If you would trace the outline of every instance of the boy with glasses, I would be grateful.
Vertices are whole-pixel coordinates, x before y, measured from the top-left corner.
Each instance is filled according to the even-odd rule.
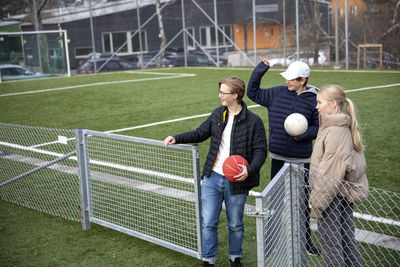
[[[201,191],[202,243],[202,253],[203,261],[202,266],[214,266],[218,245],[218,225],[223,201],[225,203],[229,236],[229,260],[232,267],[242,267],[241,260],[243,256],[242,245],[244,231],[243,216],[248,193],[252,188],[259,185],[260,170],[267,155],[267,141],[263,122],[260,117],[249,111],[242,99],[245,94],[245,83],[237,77],[231,77],[218,82],[218,94],[222,105],[214,110],[208,118],[195,130],[172,136],[168,136],[164,141],[165,146],[181,143],[199,143],[211,138],[209,151],[204,165]],[[233,183],[224,176],[222,168],[224,160],[231,155],[242,155],[250,164],[246,166],[242,165],[243,172],[234,177]]]

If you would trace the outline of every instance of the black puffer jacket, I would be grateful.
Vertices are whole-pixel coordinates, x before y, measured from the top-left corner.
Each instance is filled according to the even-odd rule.
[[[319,124],[318,115],[316,108],[316,97],[318,89],[307,84],[307,90],[298,95],[296,92],[288,90],[288,86],[276,86],[271,88],[265,89],[260,88],[261,81],[263,76],[270,67],[260,62],[253,71],[247,89],[247,96],[256,103],[268,108],[269,128],[269,151],[276,154],[287,157],[300,158],[310,158],[312,151],[312,142],[317,136]],[[284,130],[284,120],[292,113],[300,113],[305,116],[308,122],[308,126],[307,130],[303,135],[297,136],[297,141]]]
[[[265,129],[262,121],[260,117],[248,110],[246,104],[242,101],[242,111],[234,117],[230,149],[230,155],[241,155],[250,163],[247,167],[249,176],[245,181],[234,183],[230,182],[230,190],[232,194],[246,193],[252,188],[259,185],[260,174],[260,170],[267,156],[267,143]],[[203,169],[203,176],[209,177],[216,159],[223,131],[226,125],[228,112],[226,106],[219,106],[212,113],[196,130],[187,132],[174,136],[177,143],[197,143],[202,142],[211,137],[210,148]]]

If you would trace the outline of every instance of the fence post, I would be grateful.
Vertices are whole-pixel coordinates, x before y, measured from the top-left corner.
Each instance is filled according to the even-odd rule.
[[[202,245],[201,224],[201,184],[200,169],[199,150],[198,145],[193,145],[192,147],[193,163],[194,185],[195,192],[196,198],[195,197],[196,209],[196,218],[197,234],[198,240],[197,238],[198,246],[198,257],[201,258],[202,254]]]
[[[295,164],[290,164],[290,178],[291,220],[291,234],[292,260],[293,266],[307,266],[306,247],[306,228],[304,222],[306,220],[304,203],[305,195],[304,187],[305,185],[303,168],[299,168],[299,165]]]
[[[266,230],[264,226],[265,224],[265,220],[266,220],[264,216],[256,216],[256,228],[257,236],[256,234],[257,250],[257,266],[260,267],[265,266],[265,255],[266,243],[264,239],[264,234]],[[266,212],[264,208],[265,204],[264,203],[264,199],[262,198],[256,197],[256,213],[262,213]]]
[[[81,207],[82,229],[85,230],[90,230],[91,226],[90,224],[89,209],[89,161],[87,145],[87,135],[84,134],[86,129],[80,128],[75,129],[76,137],[76,143],[78,158],[78,162],[80,182]]]

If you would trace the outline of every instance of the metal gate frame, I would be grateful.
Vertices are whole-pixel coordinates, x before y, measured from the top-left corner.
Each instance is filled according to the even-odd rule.
[[[191,214],[196,222],[196,229],[197,249],[190,249],[181,245],[162,239],[159,237],[146,234],[108,221],[103,219],[96,218],[93,213],[93,199],[91,172],[90,166],[93,161],[90,157],[90,152],[88,146],[89,138],[93,136],[107,139],[111,139],[126,142],[131,142],[163,147],[163,142],[161,141],[147,139],[107,133],[78,128],[76,129],[79,169],[81,180],[80,187],[82,202],[82,226],[83,230],[89,230],[91,222],[125,233],[179,252],[200,259],[202,254],[200,222],[201,218],[200,213],[200,180],[199,157],[198,145],[174,145],[170,147],[181,150],[192,151],[192,164],[193,168],[192,172],[194,196],[190,201],[194,201],[195,209],[195,214]],[[166,151],[170,148],[165,148]]]
[[[300,210],[300,201],[303,197],[303,191],[297,188],[301,188],[303,179],[299,179],[298,165],[286,163],[274,178],[260,194],[256,198],[256,211],[253,213],[248,213],[248,215],[256,216],[257,246],[257,264],[259,267],[264,266],[307,266],[307,260],[304,246],[300,246],[305,243],[305,229],[304,224],[299,224],[299,221],[303,221],[305,216]]]

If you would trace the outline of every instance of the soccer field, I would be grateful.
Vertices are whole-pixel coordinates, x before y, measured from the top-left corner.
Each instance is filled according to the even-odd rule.
[[[217,87],[218,80],[234,75],[240,77],[247,83],[253,69],[211,68],[176,68],[169,69],[113,73],[0,83],[0,122],[56,128],[73,129],[78,127],[152,139],[162,140],[168,135],[172,135],[196,128],[220,102]],[[366,146],[367,174],[371,186],[400,193],[400,182],[398,178],[400,167],[400,146],[397,140],[400,130],[400,120],[398,115],[400,96],[400,72],[350,71],[312,70],[309,83],[318,87],[328,84],[339,84],[348,92],[347,96],[355,102],[359,112],[359,117]],[[113,255],[112,251],[124,251],[125,247],[135,248],[145,254],[152,252],[156,258],[167,257],[167,266],[193,266],[196,260],[143,241],[123,236],[123,234],[95,226],[93,230],[86,232],[81,231],[80,225],[45,215],[44,222],[59,239],[64,240],[66,250],[80,242],[73,235],[78,236],[89,243],[84,248],[83,255],[87,254],[90,258],[107,257],[107,266],[124,262],[120,254]],[[12,211],[20,216],[21,220],[30,221],[28,230],[34,231],[35,212],[7,204],[0,211],[0,221]],[[284,80],[279,74],[280,70],[271,69],[264,77],[262,84],[263,88],[284,84]],[[249,229],[245,242],[245,252],[249,258],[256,255],[253,229]],[[20,260],[27,259],[43,258],[38,249],[27,247],[20,248]],[[244,100],[252,111],[261,115],[268,130],[267,109],[256,105],[245,96]],[[221,249],[218,254],[222,262],[226,261],[226,222],[222,221],[220,227],[221,231]],[[253,190],[262,191],[269,182],[269,159],[262,168],[261,185]],[[199,145],[201,167],[205,159],[209,143],[205,142]],[[8,250],[1,250],[0,261],[5,258],[5,265],[12,264]],[[70,255],[55,253],[58,262],[63,257],[70,262]],[[132,258],[138,252],[127,249],[124,255]],[[164,266],[160,259],[152,264],[143,266]],[[96,243],[106,242],[102,247],[96,253]],[[61,246],[57,241],[47,241],[55,247]],[[56,231],[51,227],[65,227],[65,231]],[[254,218],[246,218],[247,223],[254,222]],[[43,261],[43,265],[51,265],[52,261]],[[249,203],[254,205],[254,199],[249,197]],[[93,260],[87,265],[92,265],[98,261]],[[116,248],[112,249],[112,243],[116,243]],[[39,229],[40,232],[44,233],[47,229]],[[141,262],[131,261],[133,265]]]
[[[7,82],[0,83],[0,121],[9,123],[68,129],[73,129],[78,127],[152,139],[162,140],[167,136],[196,128],[220,102],[217,92],[217,80],[235,75],[247,82],[253,69],[211,68],[178,68],[171,69],[110,73],[25,81]],[[371,186],[400,192],[400,182],[397,178],[397,172],[400,168],[400,144],[396,141],[400,131],[400,119],[398,115],[400,99],[400,72],[312,70],[309,83],[319,87],[328,84],[339,84],[348,92],[347,96],[353,100],[357,106],[364,139],[367,146],[366,154],[368,166],[368,176]],[[284,84],[284,80],[279,74],[280,70],[271,69],[264,77],[262,87]],[[245,97],[245,101],[252,111],[260,115],[264,121],[267,130],[267,109],[256,105]],[[262,185],[256,191],[262,190],[269,180],[268,174],[269,160],[263,167]],[[208,142],[200,144],[200,156],[202,164],[207,152]]]

